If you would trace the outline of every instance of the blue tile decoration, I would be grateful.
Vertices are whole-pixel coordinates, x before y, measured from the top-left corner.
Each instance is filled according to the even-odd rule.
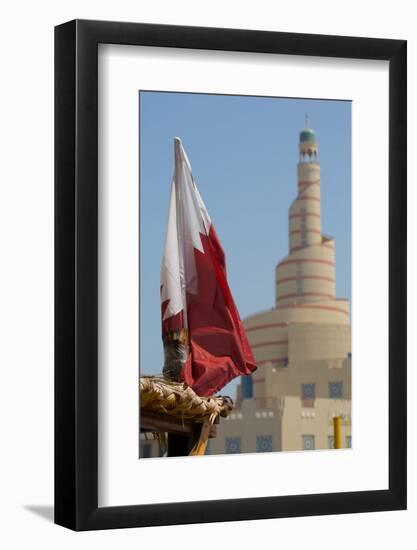
[[[343,382],[330,382],[329,385],[329,398],[335,399],[339,399],[343,398]]]
[[[236,454],[241,452],[241,441],[240,437],[229,437],[225,439],[225,453],[228,454]]]
[[[272,452],[273,448],[272,443],[272,435],[268,435],[266,436],[257,436],[256,441],[256,451],[259,452]]]
[[[306,384],[301,384],[301,389],[302,399],[315,399],[316,392],[315,383],[308,383]]]
[[[303,450],[314,450],[315,448],[315,436],[313,435],[302,435],[302,446]]]

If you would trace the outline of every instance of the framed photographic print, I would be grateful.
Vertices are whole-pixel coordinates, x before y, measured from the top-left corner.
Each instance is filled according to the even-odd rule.
[[[392,510],[406,508],[406,41],[78,20],[55,27],[56,338],[55,343],[55,522],[75,530],[99,529]]]

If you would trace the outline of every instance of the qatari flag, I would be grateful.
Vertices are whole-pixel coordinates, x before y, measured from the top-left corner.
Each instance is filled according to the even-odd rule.
[[[199,396],[211,396],[236,376],[249,374],[256,369],[255,360],[242,323],[227,282],[225,255],[208,213],[193,179],[190,163],[184,150],[180,139],[174,137],[175,169],[170,198],[167,229],[161,273],[161,293],[162,333],[165,350],[165,376],[170,369],[168,363],[175,364],[176,378],[190,385]]]

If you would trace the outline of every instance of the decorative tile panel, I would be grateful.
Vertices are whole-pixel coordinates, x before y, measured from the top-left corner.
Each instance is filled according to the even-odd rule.
[[[228,454],[237,454],[241,452],[241,441],[240,437],[229,437],[225,439],[225,453]]]
[[[329,385],[329,398],[336,399],[342,399],[343,397],[343,382],[330,382]]]
[[[259,452],[272,452],[273,449],[272,444],[272,435],[267,435],[269,436],[257,436],[256,441],[256,451]]]
[[[301,396],[303,400],[308,399],[315,399],[316,394],[316,390],[315,383],[307,383],[305,384],[301,384]]]
[[[302,435],[302,446],[303,450],[314,450],[315,448],[315,436],[313,435]]]

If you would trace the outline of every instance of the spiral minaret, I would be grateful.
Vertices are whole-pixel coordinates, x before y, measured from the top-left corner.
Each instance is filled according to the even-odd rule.
[[[281,308],[293,304],[299,304],[335,300],[335,258],[334,239],[321,233],[320,176],[320,165],[318,159],[318,144],[315,132],[309,128],[307,119],[306,126],[300,134],[299,146],[298,179],[298,193],[289,210],[289,254],[278,263],[276,270],[276,307]]]

